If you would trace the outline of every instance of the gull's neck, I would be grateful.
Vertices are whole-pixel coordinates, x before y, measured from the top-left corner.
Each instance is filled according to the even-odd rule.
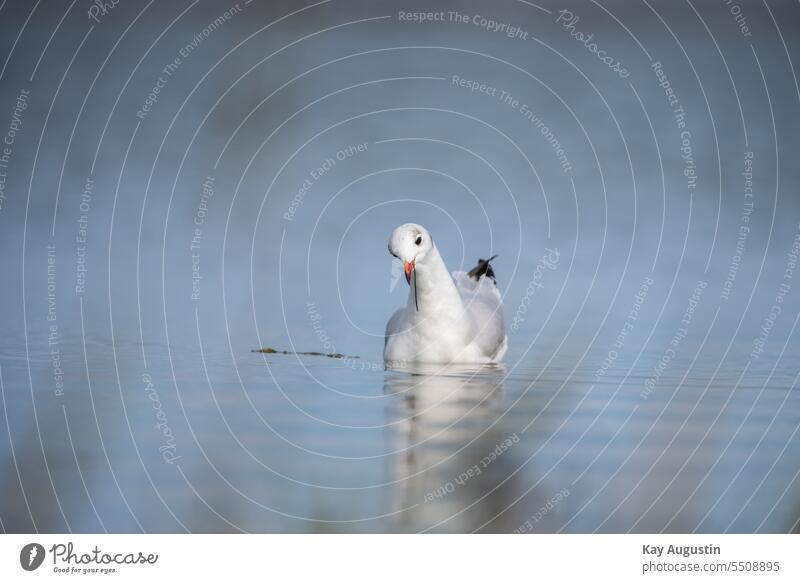
[[[423,315],[427,318],[434,316],[450,317],[460,319],[463,311],[463,306],[460,295],[438,251],[434,245],[426,254],[423,260],[416,263],[410,286],[407,307],[410,313]]]

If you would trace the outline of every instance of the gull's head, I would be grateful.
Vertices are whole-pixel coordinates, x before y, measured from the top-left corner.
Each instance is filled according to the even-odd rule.
[[[407,281],[410,283],[412,273],[413,273],[417,262],[423,260],[427,252],[433,248],[433,242],[427,230],[418,224],[408,223],[398,227],[393,231],[389,241],[388,247],[390,254],[399,259],[404,263],[404,269]]]

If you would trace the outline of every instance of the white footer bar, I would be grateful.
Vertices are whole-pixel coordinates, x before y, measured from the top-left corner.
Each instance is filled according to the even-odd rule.
[[[185,581],[187,577],[225,578],[229,581],[310,581],[383,582],[436,581],[463,582],[512,581],[671,581],[800,582],[800,537],[793,535],[306,535],[4,535],[0,537],[0,581]]]

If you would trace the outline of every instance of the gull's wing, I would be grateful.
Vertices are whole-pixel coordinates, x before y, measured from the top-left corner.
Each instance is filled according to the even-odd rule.
[[[493,279],[487,275],[486,270],[492,270],[487,261],[478,265],[485,270],[476,279],[469,274],[476,272],[453,272],[452,277],[462,299],[468,317],[473,324],[474,336],[473,340],[490,359],[499,360],[505,352],[507,343],[505,326],[502,305],[502,297]]]

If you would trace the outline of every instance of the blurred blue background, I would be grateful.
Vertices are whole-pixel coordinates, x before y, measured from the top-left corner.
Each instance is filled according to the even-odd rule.
[[[0,4],[0,130],[4,138],[0,219],[2,409],[2,528],[7,531],[614,531],[791,531],[800,517],[796,323],[800,312],[795,267],[800,241],[798,142],[798,5],[790,2],[410,2],[123,2],[101,9],[90,1]],[[382,371],[384,323],[408,293],[385,248],[391,229],[410,220],[427,226],[450,269],[466,269],[495,252],[511,347],[502,371],[448,371],[445,376]],[[455,479],[512,436],[520,438],[478,476],[458,485]],[[253,354],[258,347],[353,354],[354,360]],[[621,64],[623,75],[604,63],[597,53]]]

